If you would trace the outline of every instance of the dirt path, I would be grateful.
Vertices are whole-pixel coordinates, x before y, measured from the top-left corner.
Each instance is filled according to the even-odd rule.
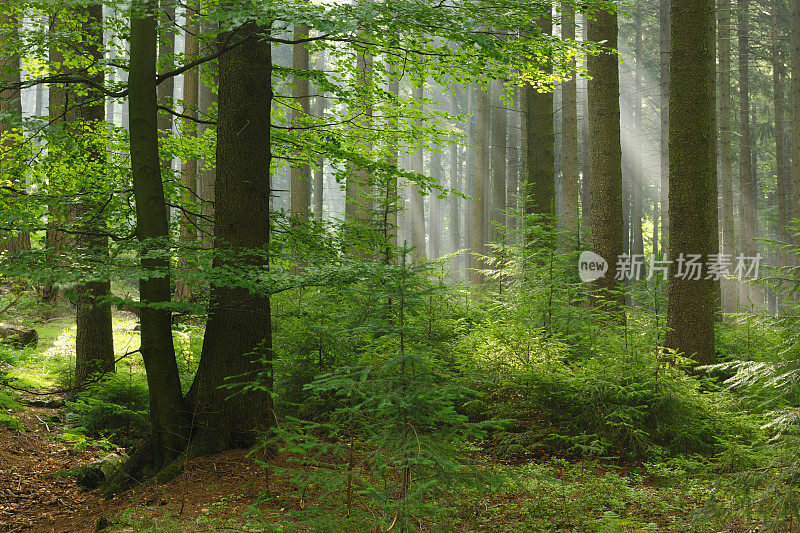
[[[95,531],[100,518],[111,526],[109,531],[137,531],[139,527],[164,525],[167,531],[207,531],[210,524],[221,525],[240,531],[257,531],[243,526],[247,521],[242,514],[255,503],[266,487],[265,471],[248,457],[246,450],[235,450],[191,461],[177,478],[164,485],[144,484],[106,501],[95,492],[81,492],[74,479],[53,476],[59,471],[91,463],[109,452],[97,449],[78,451],[70,444],[56,440],[63,426],[50,421],[50,417],[62,417],[58,410],[27,406],[22,413],[14,413],[25,424],[26,433],[19,433],[0,427],[0,532],[74,533]],[[282,510],[261,509],[265,514],[279,520]]]
[[[0,531],[51,531],[53,525],[76,513],[88,508],[95,497],[87,493],[81,493],[74,479],[54,477],[55,472],[90,463],[106,453],[100,450],[76,451],[74,447],[55,438],[60,431],[58,422],[52,422],[51,417],[61,417],[57,410],[44,408],[26,407],[22,413],[14,413],[25,424],[26,432],[20,433],[0,427]]]

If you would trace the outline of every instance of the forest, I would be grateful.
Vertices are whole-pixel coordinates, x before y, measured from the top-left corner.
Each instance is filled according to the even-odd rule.
[[[800,531],[800,0],[4,0],[0,6],[0,532],[302,532],[644,532]]]

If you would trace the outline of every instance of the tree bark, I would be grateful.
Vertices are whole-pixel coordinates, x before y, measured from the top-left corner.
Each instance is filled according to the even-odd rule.
[[[25,193],[25,180],[23,174],[25,164],[23,160],[14,160],[15,142],[7,135],[13,126],[0,121],[0,146],[3,152],[10,151],[12,155],[6,154],[0,155],[4,168],[5,180],[10,177],[11,187],[15,190],[14,194]],[[19,231],[0,234],[0,252],[5,251],[13,253],[31,249],[30,234],[26,231]],[[11,84],[20,84],[20,56],[16,52],[6,57],[0,59],[0,82]],[[22,111],[21,90],[17,89],[5,89],[0,92],[0,113],[9,113],[17,117],[21,117]],[[4,27],[8,27],[8,31],[3,31],[0,37],[0,50],[15,47],[18,42],[19,20],[7,15],[1,15],[0,22]]]
[[[584,77],[584,82],[581,101],[581,112],[582,116],[581,123],[581,221],[583,228],[581,239],[587,239],[591,228],[591,180],[589,120],[588,93],[588,81]],[[584,14],[583,23],[583,40],[588,40],[588,17]],[[587,56],[585,60],[589,60]]]
[[[618,60],[615,50],[617,46],[617,14],[600,10],[594,20],[589,20],[588,39],[595,42],[605,41],[603,53],[588,57],[588,73],[590,77],[588,88],[590,152],[592,177],[591,182],[592,207],[591,211],[592,251],[608,261],[608,272],[595,282],[595,301],[611,307],[610,311],[624,320],[624,297],[620,291],[620,284],[615,278],[617,271],[617,259],[623,252],[624,241],[622,203],[622,185]]]
[[[491,82],[492,89],[491,99],[492,103],[491,116],[491,181],[492,185],[489,236],[489,242],[496,243],[503,241],[503,233],[506,226],[505,212],[506,208],[507,152],[507,111],[500,98],[503,91],[503,83],[497,79]]]
[[[412,254],[414,261],[423,261],[427,259],[424,199],[416,185],[412,184],[409,187],[411,238],[411,246],[415,248]],[[413,153],[411,157],[411,171],[419,173],[423,173],[423,151],[420,146]],[[417,103],[420,112],[422,112],[423,105],[422,100],[424,96],[424,88],[415,86],[412,90],[412,97]],[[415,119],[416,128],[422,128],[422,117]]]
[[[149,275],[140,280],[141,320],[141,352],[148,380],[152,437],[152,464],[160,468],[175,458],[185,449],[189,434],[189,421],[183,399],[172,338],[170,311],[162,306],[170,302],[169,260],[164,259],[166,250],[165,241],[169,236],[169,226],[158,151],[157,98],[156,85],[156,0],[145,2],[144,12],[132,8],[130,35],[130,106],[131,119],[130,146],[134,194],[136,203],[137,236],[142,246],[141,265]]]
[[[470,247],[471,257],[471,265],[470,278],[472,285],[477,286],[483,284],[484,278],[482,271],[485,267],[485,262],[479,257],[486,254],[486,202],[489,177],[489,101],[488,92],[477,86],[474,90],[476,113],[475,146],[473,178],[471,196],[473,197],[471,213],[471,243]]]
[[[366,170],[354,165],[346,180],[345,205],[346,241],[350,250],[362,256],[366,256],[366,252],[360,244],[368,240],[367,235],[371,230],[373,209],[372,202],[372,187],[370,181],[370,176]],[[373,112],[372,101],[372,57],[359,50],[357,54],[357,70],[363,93],[363,100],[359,103],[363,117],[358,123],[366,133],[372,126],[372,116]],[[372,151],[372,144],[367,142],[364,147],[364,152],[368,154]]]
[[[442,227],[442,221],[441,202],[439,198],[439,192],[435,189],[429,197],[430,207],[430,231],[429,235],[430,259],[438,259],[441,255]],[[442,153],[433,148],[430,153],[430,169],[432,179],[439,185],[443,185]]]
[[[198,160],[193,156],[182,161],[181,169],[182,177],[182,208],[180,218],[180,241],[184,246],[189,245],[197,240],[197,217],[193,215],[198,210],[197,190]],[[199,93],[199,67],[186,71],[183,75],[183,114],[187,116],[184,122],[183,135],[188,138],[197,138],[198,99]],[[190,62],[199,57],[199,37],[200,28],[197,18],[196,4],[193,0],[186,4],[186,29],[184,34],[185,50],[185,61]],[[189,250],[183,249],[180,253],[178,261],[178,277],[175,290],[177,299],[190,300],[194,297],[194,290],[182,274],[187,271],[189,267],[185,257]]]
[[[197,181],[199,209],[202,216],[198,222],[199,233],[204,247],[209,249],[213,247],[216,168],[214,162],[210,160],[204,160],[198,170],[198,177]],[[198,87],[199,92],[198,99],[199,115],[205,120],[212,120],[216,119],[215,109],[217,101],[217,96],[210,85],[217,86],[217,79],[218,61],[211,61],[200,66],[201,80]],[[203,138],[212,125],[201,123],[198,127],[198,136]],[[206,25],[202,28],[204,34],[209,34],[219,28]],[[214,44],[207,46],[209,50],[202,50],[203,55],[213,52]]]
[[[80,389],[92,374],[113,372],[115,364],[112,318],[110,299],[111,285],[109,279],[100,279],[85,283],[76,288],[76,355],[75,388]],[[89,197],[77,205],[77,218],[83,232],[76,234],[76,248],[92,262],[102,262],[108,258],[108,238],[100,235],[106,231],[103,204]],[[105,102],[102,94],[87,88],[77,103],[77,119],[91,131],[105,128]],[[84,33],[97,37],[99,45],[88,45],[82,52],[84,56],[92,58],[94,64],[99,64],[102,60],[103,22],[102,4],[85,6],[87,17],[83,25]],[[93,144],[91,137],[86,143],[88,164],[94,169],[102,168],[106,160],[105,146]],[[103,188],[103,180],[101,176],[85,185],[84,192],[94,192],[95,186],[100,194],[108,194]],[[104,72],[91,73],[82,68],[81,76],[92,77],[97,84],[103,84]],[[81,128],[74,133],[79,137],[85,129]]]
[[[721,253],[732,257],[736,255],[734,224],[734,203],[732,161],[731,98],[731,27],[730,22],[731,0],[719,0],[718,12],[719,42],[719,145],[719,178],[722,196],[721,221]],[[726,313],[732,313],[736,311],[738,303],[738,283],[733,280],[727,279],[722,281],[722,310]]]
[[[754,257],[758,252],[758,247],[755,240],[756,230],[755,183],[753,173],[750,126],[749,58],[750,54],[749,35],[750,28],[749,19],[749,0],[738,0],[739,86],[739,133],[739,200],[741,244],[741,252],[747,257]],[[760,292],[756,285],[746,284],[742,287],[743,305],[760,306]]]
[[[714,11],[713,0],[672,0],[671,19],[671,38],[669,148],[670,153],[669,232],[669,256],[672,260],[668,290],[668,328],[665,345],[702,364],[711,363],[714,359],[713,303],[712,299],[713,281],[679,276],[680,256],[698,254],[705,265],[709,256],[711,232],[716,232],[716,225],[711,228],[710,198],[716,198],[716,191],[711,191],[709,176],[712,172],[711,143],[713,122],[713,78],[711,59],[714,47],[710,30],[713,24]]]
[[[790,210],[792,219],[800,219],[800,157],[796,156],[800,153],[800,0],[792,0],[791,31],[791,97],[792,115],[791,138],[791,154],[793,155],[791,165],[791,195]],[[792,242],[795,247],[800,247],[800,233],[795,233],[792,238]],[[796,266],[800,263],[796,255],[792,264]]]
[[[310,200],[311,172],[309,163],[296,163],[291,166],[290,199],[290,210],[292,217],[299,221],[306,221],[310,215]],[[292,94],[293,101],[292,122],[295,127],[301,127],[304,119],[310,114],[309,80],[302,76],[294,75]],[[298,71],[309,71],[309,54],[307,45],[303,43],[293,44],[293,70]],[[298,26],[295,30],[294,40],[307,39],[309,30],[307,26]]]
[[[531,86],[526,86],[527,128],[527,172],[524,196],[524,215],[537,215],[539,223],[549,228],[555,221],[555,147],[553,107],[553,92],[549,91],[540,92]],[[552,20],[548,15],[538,20],[541,35],[546,36],[552,35]],[[536,243],[532,241],[532,232],[527,232],[525,245],[548,246],[554,244],[549,241]],[[542,66],[547,74],[551,71],[551,65]]]
[[[778,216],[777,225],[778,240],[784,244],[788,243],[788,232],[786,227],[788,222],[787,211],[787,193],[789,189],[789,185],[783,162],[785,157],[784,150],[784,88],[783,84],[784,66],[780,53],[779,18],[780,5],[778,0],[773,0],[771,7],[772,11],[771,18],[773,85],[773,106],[775,118],[776,170],[777,187],[776,194]],[[781,250],[778,254],[778,267],[784,267],[788,266],[786,251]]]
[[[660,187],[661,223],[661,249],[666,252],[668,248],[669,216],[669,189],[670,185],[669,166],[669,104],[670,70],[670,0],[660,0],[659,6],[660,50],[659,60],[660,74],[659,82],[660,96]]]
[[[453,253],[461,248],[461,227],[460,220],[461,216],[459,202],[459,197],[452,193],[449,197],[450,252]],[[463,190],[463,186],[459,178],[460,170],[459,145],[453,142],[450,146],[450,188],[456,190]],[[460,255],[452,258],[451,269],[454,276],[458,277],[461,269]],[[458,113],[457,98],[455,94],[450,94],[450,112],[454,115]]]
[[[262,34],[266,29],[248,21],[230,33],[220,35],[218,43],[247,39],[242,45],[223,54],[219,59],[219,110],[216,159],[217,164],[215,232],[215,249],[224,252],[215,258],[215,267],[251,271],[269,269],[267,254],[270,236],[269,200],[270,196],[270,115],[272,100],[271,71],[271,51]],[[201,358],[187,401],[192,405],[195,442],[205,453],[229,448],[252,446],[263,430],[275,423],[271,394],[272,333],[269,297],[261,292],[254,293],[244,286],[213,284]],[[231,391],[223,387],[231,385],[258,388]]]
[[[577,73],[573,71],[570,79],[564,81],[562,85],[562,121],[561,134],[562,175],[561,179],[563,212],[562,223],[570,239],[569,245],[574,246],[578,244],[579,220],[579,199],[578,137],[577,102],[577,88],[576,83]],[[562,21],[561,33],[563,39],[574,40],[576,31],[574,5],[562,2]],[[574,66],[574,60],[570,63]]]
[[[313,184],[314,218],[321,222],[323,215],[324,191],[324,159],[322,155],[319,155],[314,169]],[[318,118],[322,118],[325,110],[325,100],[324,95],[320,94],[315,97],[314,115]],[[325,67],[325,60],[324,51],[320,51],[316,61],[317,70],[323,71]],[[395,211],[394,216],[394,226],[397,227],[397,214]],[[396,243],[396,229],[395,231],[395,245]],[[317,89],[318,94],[321,89]],[[397,163],[395,157],[395,164]]]
[[[643,64],[642,35],[642,4],[636,3],[634,18],[635,35],[634,50],[635,60],[634,83],[634,130],[633,134],[635,154],[632,163],[632,209],[630,222],[632,231],[632,239],[631,254],[644,256],[643,225],[643,147],[642,138],[644,134],[643,127],[643,85],[642,80],[644,68]]]

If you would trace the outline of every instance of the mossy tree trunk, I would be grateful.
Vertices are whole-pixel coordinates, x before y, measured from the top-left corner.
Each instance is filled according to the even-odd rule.
[[[592,250],[608,262],[608,270],[604,276],[596,281],[595,300],[603,305],[610,305],[612,312],[624,320],[624,296],[620,293],[621,285],[615,278],[617,259],[623,252],[624,243],[622,201],[622,185],[618,58],[615,50],[617,46],[617,14],[600,10],[594,20],[589,21],[588,38],[592,41],[605,43],[603,53],[588,57],[588,73],[591,78],[588,85],[591,171],[591,186],[592,206],[591,210]]]
[[[734,206],[732,156],[731,105],[731,0],[720,0],[717,13],[718,21],[719,57],[718,66],[719,88],[719,174],[718,178],[721,186],[722,201],[721,206],[721,253],[734,257],[736,253],[734,226]],[[733,280],[722,280],[722,312],[736,312],[738,296],[738,283]]]
[[[270,237],[269,200],[270,196],[270,113],[272,100],[270,47],[264,37],[265,28],[248,21],[230,33],[219,36],[220,44],[246,38],[243,44],[223,54],[219,60],[219,116],[218,120],[215,232],[216,267],[248,271],[268,269],[267,253]],[[275,423],[271,394],[271,368],[272,348],[270,300],[267,294],[251,292],[246,286],[214,284],[211,289],[211,300],[199,368],[186,399],[193,409],[193,444],[204,453],[236,447],[251,447],[263,430]],[[230,390],[225,386],[250,387],[256,384],[260,386],[243,390]]]
[[[711,228],[710,197],[716,199],[716,190],[712,191],[709,178],[712,172],[711,142],[713,130],[713,77],[711,58],[715,47],[710,29],[714,23],[714,0],[672,0],[671,19],[671,38],[669,147],[670,155],[669,229],[669,256],[675,260],[671,266],[668,293],[668,333],[665,341],[667,346],[702,364],[710,363],[714,360],[713,300],[713,281],[678,275],[678,257],[698,254],[705,265],[710,251],[711,233],[716,231],[716,223]]]
[[[113,372],[115,364],[109,279],[99,279],[80,285],[76,290],[76,354],[75,387],[80,388],[92,374]],[[85,170],[77,170],[84,175],[96,175],[83,187],[84,198],[77,206],[76,218],[82,231],[76,234],[76,247],[89,261],[103,262],[108,257],[108,238],[105,234],[107,230],[105,225],[106,215],[103,211],[102,195],[109,194],[103,190],[104,178],[105,146],[96,144],[91,138],[86,143],[87,154]],[[105,127],[105,103],[103,95],[88,88],[76,104],[77,119],[91,131],[100,130]],[[95,41],[87,41],[83,53],[97,64],[102,61],[103,30],[102,4],[86,6],[87,17],[83,25],[87,35],[92,37]],[[84,70],[80,75],[93,78],[97,84],[102,84],[104,75],[102,71],[93,74]],[[75,135],[81,135],[84,129],[75,129]]]
[[[141,352],[148,380],[152,432],[148,460],[156,467],[163,467],[185,450],[189,435],[189,420],[182,394],[172,337],[170,311],[163,306],[171,300],[169,262],[164,257],[169,230],[167,211],[161,175],[158,146],[156,72],[156,50],[157,44],[156,23],[157,1],[151,0],[143,4],[135,4],[131,16],[130,57],[130,146],[134,194],[136,203],[137,236],[142,245],[142,266],[150,275],[140,280],[141,320]]]

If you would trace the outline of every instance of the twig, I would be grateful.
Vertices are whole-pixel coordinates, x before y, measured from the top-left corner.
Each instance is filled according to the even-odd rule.
[[[21,298],[23,294],[22,292],[16,296],[13,300],[2,309],[0,311],[0,315],[4,314],[4,313],[18,302]]]

